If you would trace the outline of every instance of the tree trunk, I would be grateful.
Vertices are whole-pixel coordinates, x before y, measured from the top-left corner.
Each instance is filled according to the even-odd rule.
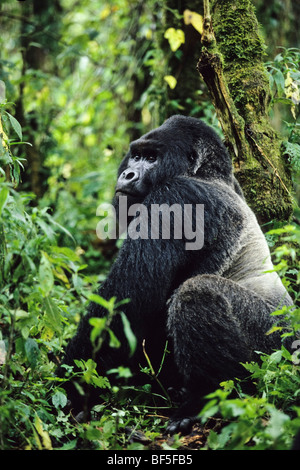
[[[282,221],[287,220],[292,212],[291,179],[281,152],[282,139],[271,127],[268,116],[268,108],[270,100],[269,81],[263,65],[264,45],[258,30],[258,24],[250,0],[215,0],[211,2],[212,9],[210,17],[209,0],[204,0],[204,29],[202,37],[203,46],[198,64],[198,69],[209,89],[215,109],[223,130],[228,148],[232,156],[236,176],[242,186],[247,201],[256,214],[260,223],[264,224],[274,219]]]
[[[58,0],[46,0],[42,2],[39,0],[34,0],[31,2],[25,2],[21,4],[21,10],[20,39],[23,63],[22,70],[22,77],[25,77],[29,70],[34,80],[42,70],[43,73],[54,73],[56,69],[55,57],[60,47],[58,43],[61,7]],[[20,92],[18,100],[16,104],[16,117],[22,127],[25,139],[31,143],[31,146],[26,146],[27,171],[23,174],[23,187],[28,187],[39,199],[46,190],[45,180],[47,180],[43,164],[45,157],[45,152],[41,150],[41,136],[45,135],[45,129],[41,117],[34,112],[27,114],[24,104],[26,91],[26,80],[20,81]]]

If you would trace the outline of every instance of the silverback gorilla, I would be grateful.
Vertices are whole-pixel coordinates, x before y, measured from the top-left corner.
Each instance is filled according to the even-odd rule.
[[[127,237],[124,242],[106,280],[99,288],[99,295],[108,300],[114,296],[119,300],[130,298],[130,302],[122,307],[137,338],[137,348],[131,358],[120,315],[113,317],[111,328],[121,342],[121,348],[113,348],[105,341],[96,358],[101,374],[120,365],[129,366],[133,372],[138,372],[140,364],[146,365],[142,344],[145,339],[146,351],[156,371],[159,367],[167,339],[170,352],[163,367],[161,379],[167,387],[185,390],[183,403],[169,420],[168,433],[187,432],[200,409],[200,397],[216,388],[221,381],[236,377],[244,378],[245,370],[240,363],[258,359],[253,351],[269,352],[280,346],[281,339],[279,333],[266,334],[273,324],[271,312],[284,305],[292,305],[291,299],[273,268],[267,243],[253,213],[246,203],[238,183],[233,175],[230,157],[224,145],[212,129],[198,119],[176,115],[168,119],[163,125],[131,143],[129,151],[120,165],[114,203],[117,208],[121,196],[126,196],[129,206],[138,203],[150,210],[152,205],[176,204],[183,208],[204,204],[204,242],[201,249],[186,250],[186,236],[174,237],[176,219],[171,217],[170,237]],[[105,309],[92,302],[87,313],[80,322],[77,333],[67,346],[63,364],[74,365],[74,359],[89,359],[92,355],[90,318],[106,316]],[[79,398],[69,393],[75,407],[80,405]],[[130,218],[128,228],[135,223],[135,217]],[[192,216],[193,225],[197,223],[195,210]]]

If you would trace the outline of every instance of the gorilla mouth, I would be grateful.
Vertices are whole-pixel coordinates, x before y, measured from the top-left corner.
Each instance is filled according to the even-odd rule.
[[[128,191],[120,190],[122,189],[118,189],[115,191],[115,195],[118,196],[125,196],[136,197],[136,195],[135,194]]]
[[[120,189],[116,189],[115,194],[116,197],[125,196],[126,196],[132,199],[137,199],[141,197],[141,195],[135,192],[131,192],[127,190]]]

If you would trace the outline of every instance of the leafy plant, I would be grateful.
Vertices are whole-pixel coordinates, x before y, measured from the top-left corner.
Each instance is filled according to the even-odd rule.
[[[300,50],[296,48],[281,48],[283,51],[276,55],[273,61],[269,61],[265,65],[269,75],[270,83],[270,88],[272,92],[272,97],[271,108],[277,105],[289,108],[291,113],[284,123],[283,132],[286,136],[286,140],[282,142],[282,151],[287,156],[295,174],[299,176],[300,162],[300,129],[298,121],[300,100],[300,74],[299,70],[300,62]]]
[[[286,49],[282,47],[282,52],[276,56],[273,62],[266,63],[266,66],[269,73],[270,83],[270,87],[273,92],[273,103],[277,102],[289,105],[294,119],[296,119],[296,107],[300,102],[300,74],[299,70],[300,58],[300,53],[299,49],[293,48]]]

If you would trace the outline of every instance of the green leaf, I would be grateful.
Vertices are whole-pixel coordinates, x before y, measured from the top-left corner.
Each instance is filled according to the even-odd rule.
[[[277,439],[283,434],[284,430],[284,424],[291,419],[290,418],[290,417],[284,413],[278,410],[273,409],[272,412],[271,417],[268,424],[267,429],[268,434],[270,435],[273,440]]]
[[[50,223],[51,223],[56,227],[66,234],[69,238],[71,238],[74,243],[76,243],[74,238],[70,232],[64,227],[60,224],[55,221],[50,215],[46,213],[47,214],[45,214],[49,222]]]
[[[97,294],[94,294],[92,293],[87,295],[88,300],[90,300],[90,301],[98,304],[99,305],[100,305],[109,311],[110,309],[110,303],[102,297]]]
[[[278,68],[273,76],[276,86],[277,86],[278,94],[279,97],[282,97],[284,93],[285,83],[285,79],[283,74]]]
[[[46,319],[52,329],[57,332],[60,333],[62,324],[61,323],[61,317],[59,308],[57,306],[54,301],[51,297],[47,296],[44,300],[44,308],[46,316]]]
[[[10,113],[6,112],[6,113],[8,116],[12,126],[15,131],[20,139],[22,140],[22,129],[20,124],[17,120],[17,119],[13,117]]]
[[[54,283],[54,278],[50,262],[49,261],[43,253],[42,252],[41,264],[40,262],[39,273],[39,279],[40,287],[42,291],[42,293],[46,296],[50,293],[53,287]]]
[[[273,363],[279,363],[281,361],[282,357],[282,351],[280,350],[278,350],[276,351],[270,355],[270,362]]]
[[[1,215],[2,211],[5,206],[7,202],[9,193],[9,189],[5,186],[1,188],[0,193],[0,217]]]
[[[84,379],[87,384],[90,384],[93,379],[95,373],[97,377],[96,365],[97,366],[95,362],[91,359],[88,359],[85,363],[85,370],[83,376]]]
[[[25,342],[25,351],[26,355],[31,367],[34,369],[35,368],[40,357],[40,353],[39,348],[37,343],[34,339],[30,338],[28,338]]]
[[[110,374],[115,373],[113,374],[118,374],[117,377],[120,378],[128,378],[132,377],[132,373],[130,369],[127,367],[119,366],[118,368],[114,368],[109,370],[107,373]]]
[[[64,444],[63,445],[60,449],[63,450],[72,450],[76,448],[77,443],[77,439],[75,439],[71,440],[71,441]]]
[[[175,52],[185,41],[185,35],[183,31],[179,29],[175,30],[175,28],[168,28],[165,33],[164,36],[169,42],[172,51]]]
[[[60,391],[57,391],[52,397],[52,402],[56,409],[65,407],[67,403],[67,399],[66,394]]]
[[[98,318],[94,317],[89,319],[89,322],[93,328],[92,328],[90,336],[90,338],[93,344],[94,344],[96,340],[102,333],[105,329],[106,323],[106,318]]]
[[[127,338],[130,349],[130,355],[132,356],[134,353],[136,348],[137,342],[137,340],[131,328],[129,320],[123,312],[121,312],[121,316],[124,328],[124,332],[126,337]]]
[[[65,256],[68,260],[75,262],[79,260],[79,257],[74,250],[70,249],[71,248],[54,246],[52,248],[52,253]]]
[[[167,75],[163,77],[165,78],[164,79],[172,90],[173,89],[176,87],[177,83],[177,82],[176,78],[171,75]]]
[[[48,450],[51,450],[52,448],[51,440],[49,435],[48,432],[43,429],[43,424],[41,420],[38,416],[36,416],[34,422],[34,424],[35,428],[39,435],[42,439],[43,447]]]
[[[92,378],[92,382],[96,387],[103,388],[109,388],[111,387],[109,381],[107,377],[99,376],[93,376]]]
[[[88,427],[85,432],[85,438],[91,441],[96,440],[100,440],[102,436],[102,432],[98,429],[90,427]]]
[[[36,220],[36,222],[40,227],[42,230],[46,235],[50,241],[54,242],[55,238],[55,233],[48,223],[47,225],[45,221],[38,217]]]
[[[111,329],[108,329],[108,331],[110,338],[109,346],[113,348],[119,348],[121,343],[120,342]]]
[[[6,90],[6,86],[4,81],[0,80],[0,103],[4,103],[5,102]]]
[[[212,450],[223,449],[227,443],[230,439],[232,434],[232,426],[229,425],[222,429],[220,433],[218,433],[218,434],[213,431],[210,432],[209,437],[209,443],[210,447]]]

